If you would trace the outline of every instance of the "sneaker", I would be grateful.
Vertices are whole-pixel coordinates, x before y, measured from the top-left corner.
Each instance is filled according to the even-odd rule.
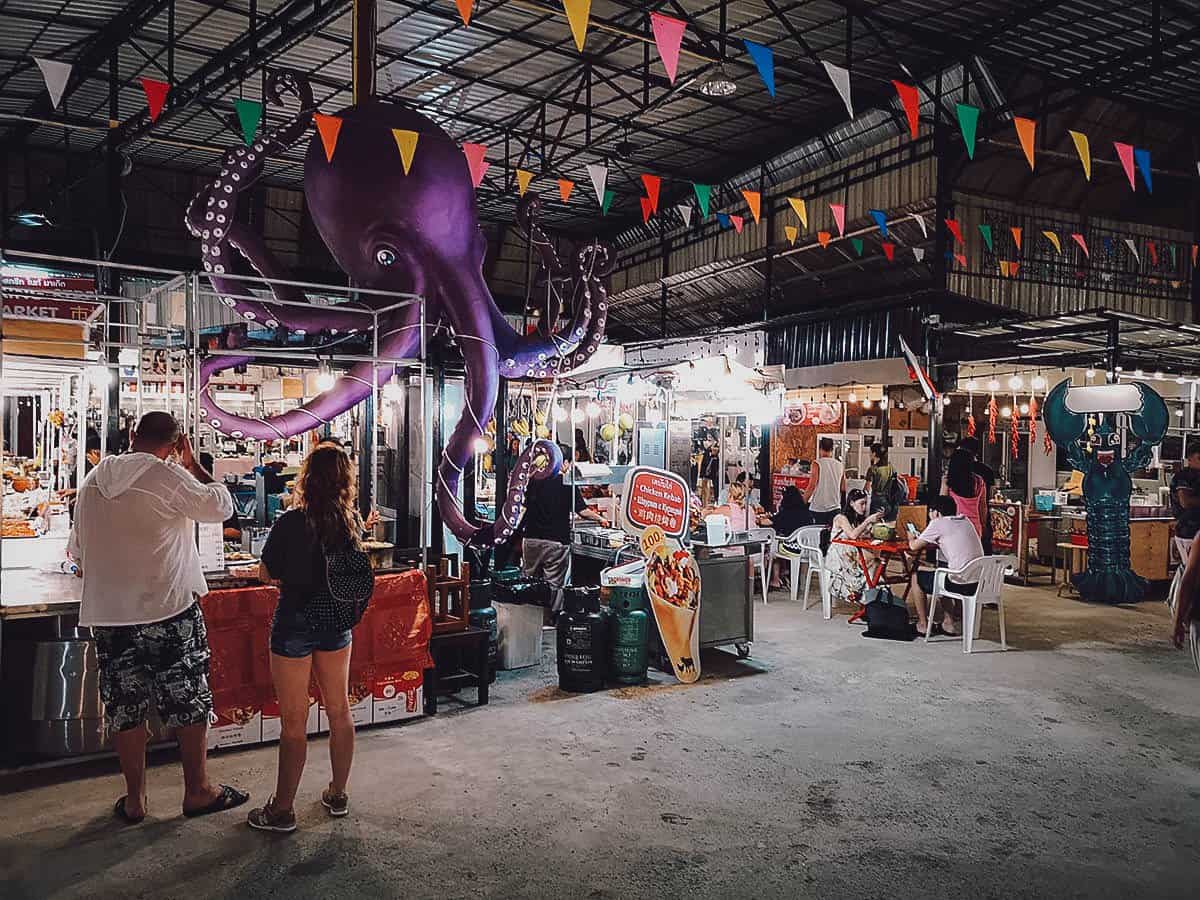
[[[252,829],[284,833],[289,833],[295,831],[297,827],[294,811],[280,811],[273,807],[274,796],[262,807],[251,810],[247,817],[247,823]]]
[[[344,793],[334,793],[331,788],[327,788],[322,794],[321,800],[331,817],[342,817],[348,815],[348,796]]]

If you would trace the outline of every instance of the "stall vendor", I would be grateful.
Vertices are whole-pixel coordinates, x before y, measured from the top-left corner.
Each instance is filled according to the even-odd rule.
[[[1200,444],[1192,444],[1189,448],[1185,466],[1173,478],[1170,487],[1170,501],[1172,512],[1176,519],[1175,537],[1193,539],[1200,530]]]

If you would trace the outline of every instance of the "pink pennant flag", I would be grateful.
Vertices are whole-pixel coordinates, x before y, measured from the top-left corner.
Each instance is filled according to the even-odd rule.
[[[742,233],[744,223],[744,219],[742,216],[730,214],[729,218],[733,225],[735,230],[738,234]]]
[[[646,197],[641,197],[639,198],[643,215],[643,222],[647,223],[653,211],[652,201]]]
[[[486,172],[491,165],[484,158],[488,148],[484,145],[472,143],[463,143],[462,149],[467,159],[468,166],[474,187],[479,188]]]
[[[1090,259],[1090,254],[1088,246],[1084,237],[1081,233],[1072,233],[1071,237],[1082,249],[1086,258]]]
[[[844,204],[835,204],[831,203],[830,206],[834,219],[838,229],[839,236],[844,237],[845,233],[845,208]]]
[[[889,262],[893,262],[894,260],[896,245],[892,242],[886,242],[882,242],[882,248],[885,255]]]
[[[670,82],[674,84],[676,78],[681,42],[688,23],[681,20],[653,12],[650,17],[652,30],[657,48],[661,57]]]
[[[955,261],[959,263],[961,266],[966,267],[967,265],[967,260],[966,255],[962,253],[954,254]]]
[[[945,221],[947,227],[955,238],[956,243],[964,244],[965,242],[959,222],[956,219],[948,218]]]
[[[1116,150],[1132,190],[1136,191],[1135,173],[1134,164],[1134,147],[1128,143],[1114,142],[1114,146]]]
[[[641,179],[647,191],[647,196],[650,201],[652,211],[657,212],[658,208],[661,183],[661,177],[648,174],[642,174]]]

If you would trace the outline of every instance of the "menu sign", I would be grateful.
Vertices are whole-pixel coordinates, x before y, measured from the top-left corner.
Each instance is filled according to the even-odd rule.
[[[197,527],[197,543],[203,571],[208,572],[222,571],[225,567],[223,529],[223,523],[199,523]]]
[[[99,304],[86,301],[74,301],[53,299],[37,296],[5,295],[3,302],[3,315],[7,318],[16,318],[58,320],[86,322],[101,308]]]
[[[661,469],[638,466],[628,472],[625,479],[620,510],[620,525],[628,534],[639,535],[652,525],[660,528],[669,537],[681,538],[687,532],[689,512],[689,488],[687,482],[675,474]]]

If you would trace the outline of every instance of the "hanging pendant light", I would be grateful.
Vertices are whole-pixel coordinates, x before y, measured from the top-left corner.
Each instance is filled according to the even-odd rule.
[[[699,90],[701,94],[711,97],[728,97],[736,92],[738,86],[729,77],[723,63],[719,63],[700,86]]]

